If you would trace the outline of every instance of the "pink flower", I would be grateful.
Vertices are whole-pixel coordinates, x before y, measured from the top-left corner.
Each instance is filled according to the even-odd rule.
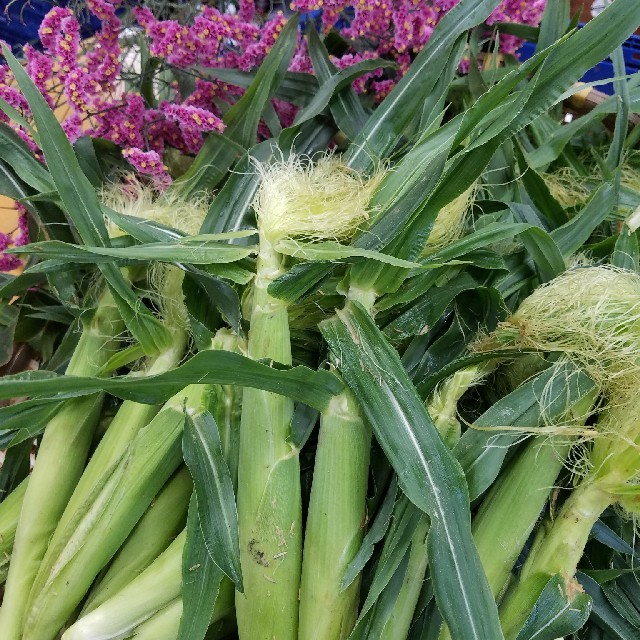
[[[183,135],[187,148],[196,152],[202,144],[202,133],[210,131],[223,132],[225,126],[223,120],[210,111],[198,107],[163,103],[161,107],[162,112],[171,120],[177,123]]]
[[[139,172],[150,177],[153,181],[157,189],[164,190],[171,182],[171,178],[168,173],[168,167],[163,163],[159,154],[154,151],[144,151],[138,148],[128,147],[123,150],[122,154],[135,169]]]
[[[27,44],[24,48],[24,53],[27,61],[26,70],[52,109],[54,104],[46,83],[51,80],[53,67],[53,61],[51,57],[36,50],[31,45]]]

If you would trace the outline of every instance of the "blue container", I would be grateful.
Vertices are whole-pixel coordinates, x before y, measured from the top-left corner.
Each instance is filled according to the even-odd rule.
[[[13,2],[5,9],[0,11],[0,39],[6,41],[15,54],[19,54],[26,43],[32,44],[36,48],[41,48],[38,35],[38,29],[45,15],[55,6],[65,6],[69,5],[69,0],[58,0],[54,3],[50,0],[18,0]],[[85,10],[80,16],[81,36],[87,38],[100,28],[100,20]]]
[[[640,71],[640,36],[635,35],[630,37],[623,46],[623,51],[627,75]],[[581,79],[584,82],[591,82],[615,78],[613,62],[608,57],[588,71]],[[535,43],[526,42],[518,52],[518,56],[521,61],[531,58],[535,51]],[[615,94],[613,83],[611,82],[594,87],[594,88],[609,95]]]

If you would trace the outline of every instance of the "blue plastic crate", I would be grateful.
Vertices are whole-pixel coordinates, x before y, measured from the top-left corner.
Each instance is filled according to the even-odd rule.
[[[640,71],[640,36],[634,35],[629,38],[623,46],[623,51],[627,75]],[[608,58],[599,63],[587,72],[581,79],[584,82],[593,82],[603,80],[611,79],[615,77],[613,62]],[[521,61],[531,58],[535,51],[535,44],[527,42],[518,50],[518,56]],[[615,91],[612,82],[594,87],[600,91],[609,95],[613,95]]]

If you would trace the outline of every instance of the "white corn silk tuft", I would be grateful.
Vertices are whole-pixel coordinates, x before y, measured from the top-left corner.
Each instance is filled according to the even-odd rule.
[[[261,235],[274,246],[279,240],[291,238],[306,238],[314,240],[348,240],[368,217],[367,204],[379,180],[379,176],[368,180],[346,165],[334,155],[323,156],[315,164],[300,156],[292,155],[287,159],[270,164],[257,164],[262,181],[253,203]]]
[[[133,180],[108,186],[101,192],[101,200],[108,207],[121,214],[164,225],[188,235],[197,235],[208,211],[209,202],[204,199],[194,199],[187,201],[160,195],[152,187]],[[149,266],[147,277],[151,295],[160,315],[169,326],[184,330],[188,328],[188,316],[184,301],[182,286],[184,272],[176,266],[164,263],[153,263]],[[125,235],[123,231],[107,217],[106,222],[110,238]]]

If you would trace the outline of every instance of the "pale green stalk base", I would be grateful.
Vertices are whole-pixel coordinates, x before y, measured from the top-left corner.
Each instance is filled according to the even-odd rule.
[[[182,583],[182,554],[187,532],[183,531],[165,551],[142,573],[114,596],[90,613],[77,620],[63,635],[63,640],[114,640],[125,637],[131,632],[181,595]]]
[[[173,602],[137,628],[131,636],[131,640],[175,640],[178,636],[179,626],[182,613],[182,600],[178,599]],[[220,640],[230,637],[236,628],[235,618],[231,614],[224,618],[211,623],[204,640]],[[229,611],[232,614],[234,610]]]
[[[168,401],[150,424],[140,431],[118,463],[105,475],[105,479],[84,510],[80,510],[78,520],[71,521],[68,528],[61,536],[62,543],[57,547],[50,547],[51,570],[37,576],[33,592],[39,594],[30,604],[25,623],[23,640],[48,640],[52,639],[84,597],[96,576],[121,546],[162,486],[182,462],[181,438],[184,422],[184,406],[197,411],[202,409],[204,390],[203,385],[191,385]]]
[[[20,640],[30,591],[51,536],[83,471],[102,403],[101,394],[69,400],[48,424],[44,433],[21,511],[0,617],[0,637],[4,640]],[[95,375],[109,359],[116,344],[115,337],[123,330],[123,324],[111,295],[107,292],[102,295],[93,318],[83,331],[66,373],[70,375]]]
[[[17,526],[24,498],[28,484],[29,479],[27,476],[0,504],[0,584],[5,582],[8,572],[10,558],[13,548]]]
[[[427,549],[427,537],[429,529],[429,518],[423,515],[412,538],[409,558],[402,586],[391,614],[381,633],[379,640],[405,640],[408,635],[422,588],[428,564]]]
[[[241,565],[245,592],[236,594],[236,606],[240,640],[296,640],[298,623],[298,595],[300,575],[302,535],[299,454],[287,441],[293,410],[292,399],[247,387],[244,391],[241,421],[238,491],[237,498]],[[291,364],[291,348],[286,304],[268,294],[267,287],[282,272],[279,255],[269,250],[268,243],[261,238],[261,250],[258,259],[248,345],[249,356],[255,359],[270,358],[284,364]]]
[[[133,580],[108,600],[76,621],[63,635],[63,640],[119,640],[124,637],[160,638],[167,640],[177,637],[182,611],[182,558],[187,530],[183,530],[162,554]],[[211,617],[211,624],[215,625],[223,622],[233,614],[235,593],[233,582],[223,577]],[[162,631],[161,635],[154,636],[153,633]]]
[[[341,640],[348,637],[357,618],[360,576],[345,590],[341,590],[341,581],[347,568],[359,549],[364,532],[366,516],[366,499],[368,479],[371,432],[360,416],[356,400],[348,390],[333,399],[327,412],[322,414],[305,535],[300,596],[300,640]]]
[[[183,607],[181,598],[177,598],[152,616],[135,629],[130,637],[136,640],[175,640],[178,636]]]
[[[553,575],[562,574],[568,586],[572,583],[578,563],[583,554],[591,529],[602,513],[612,502],[611,494],[603,490],[595,483],[586,483],[575,489],[564,504],[557,517],[551,525],[540,529],[531,551],[523,567],[519,580],[506,595],[502,605],[499,609],[505,640],[515,640],[520,630],[530,613],[545,585]],[[576,591],[569,586],[566,592]]]
[[[155,614],[135,630],[132,637],[138,640],[175,640],[178,636],[181,618],[183,611],[183,603],[182,598],[178,598],[163,609]],[[223,578],[212,616],[209,628],[206,635],[207,640],[226,637],[235,630],[236,624],[234,615],[234,585],[230,580]]]
[[[108,570],[93,589],[84,605],[81,615],[85,615],[95,609],[118,592],[133,580],[159,556],[185,527],[188,506],[193,484],[188,470],[183,466],[165,485],[136,526],[109,566]]]

